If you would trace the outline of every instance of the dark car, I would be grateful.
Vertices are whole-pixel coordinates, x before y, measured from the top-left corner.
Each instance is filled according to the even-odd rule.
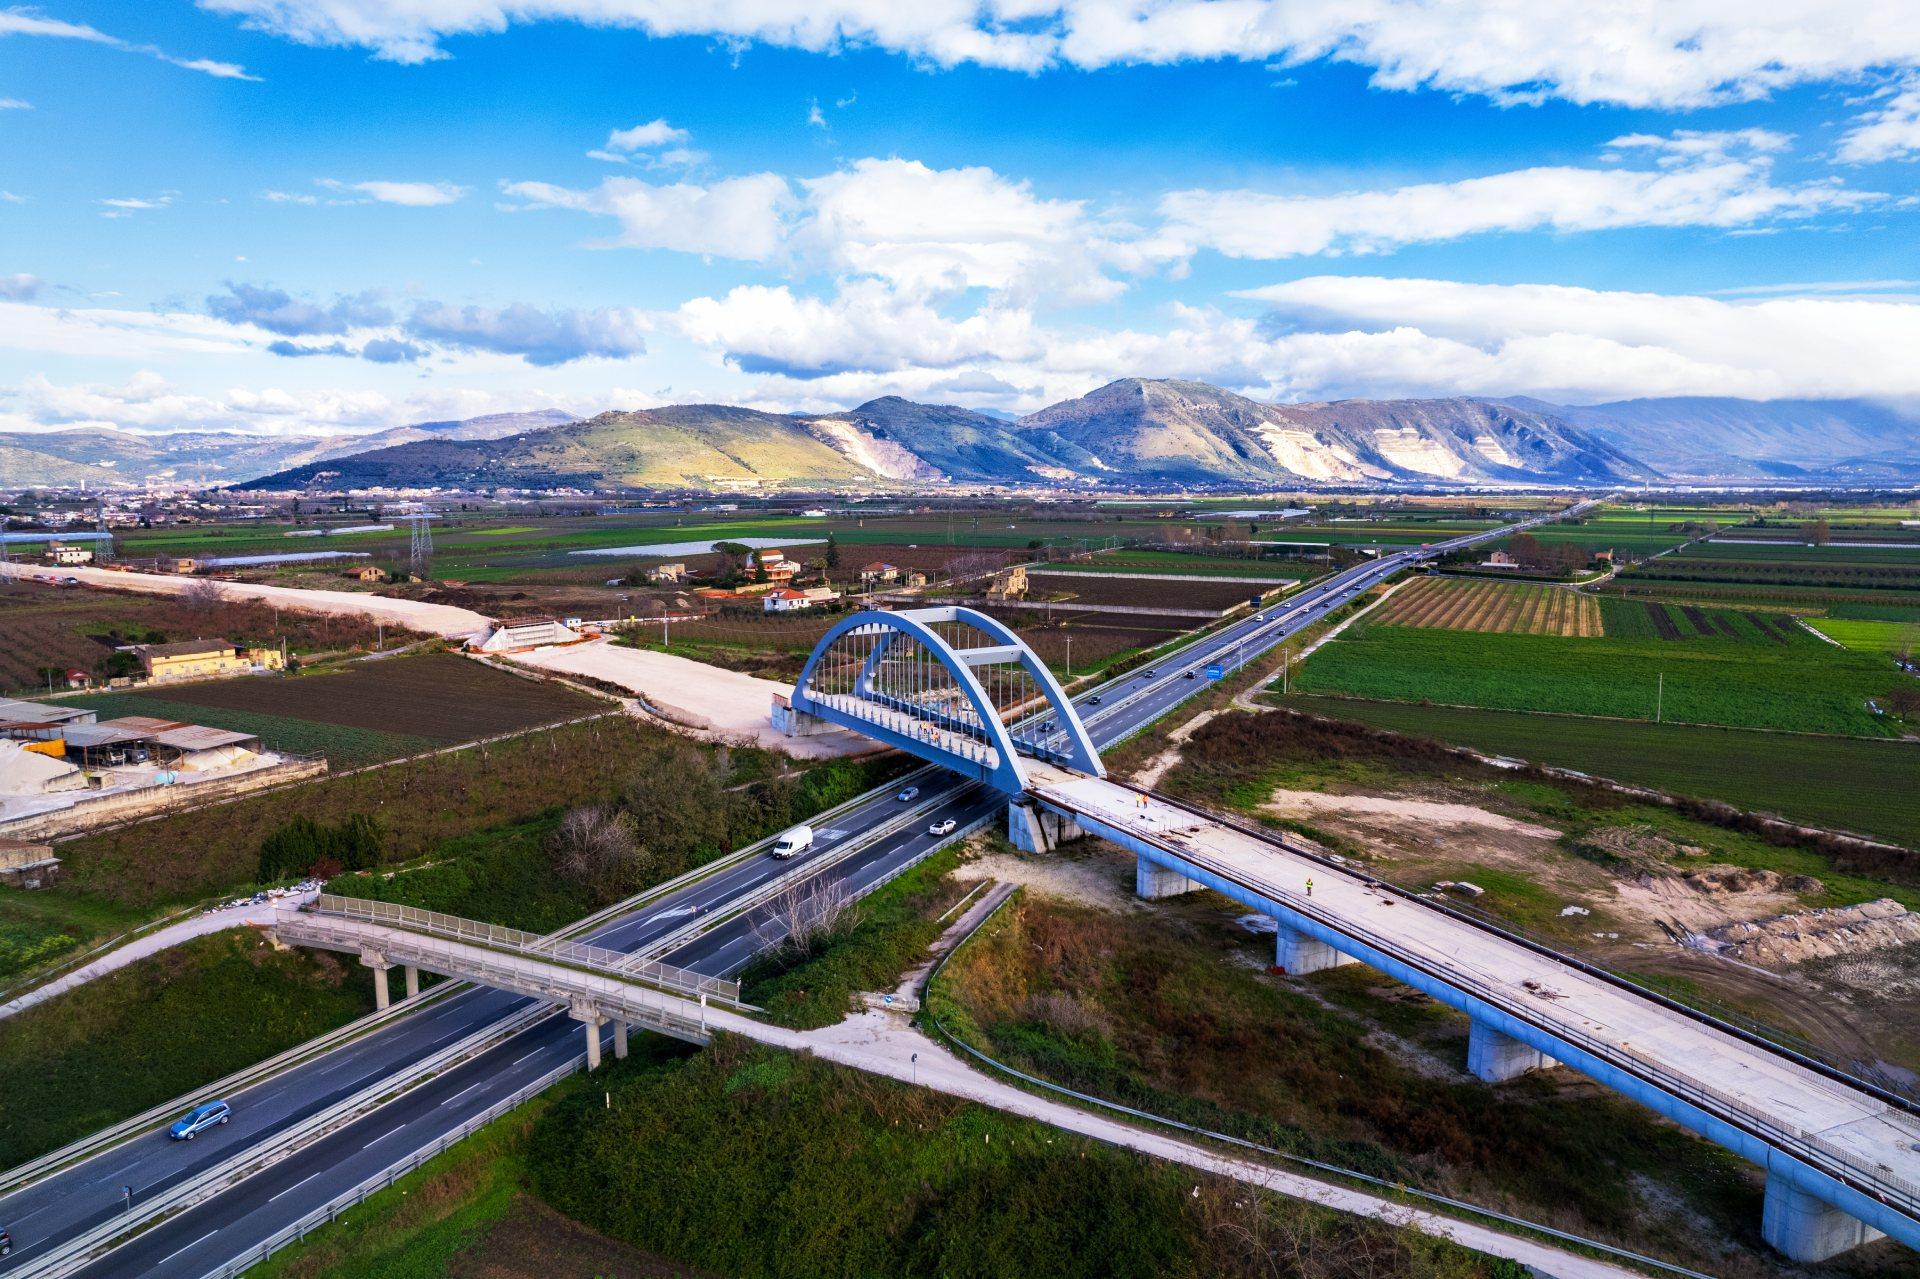
[[[1193,680],[1199,678],[1196,672],[1192,670],[1187,670],[1184,675],[1184,678],[1188,680]]]
[[[5,1228],[0,1228],[0,1258],[10,1254],[12,1247],[12,1239],[10,1234]]]

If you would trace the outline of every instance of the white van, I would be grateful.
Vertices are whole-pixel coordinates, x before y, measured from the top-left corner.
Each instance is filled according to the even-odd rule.
[[[814,833],[808,825],[799,825],[783,833],[778,839],[773,848],[773,856],[779,859],[790,859],[808,850],[813,845]]]

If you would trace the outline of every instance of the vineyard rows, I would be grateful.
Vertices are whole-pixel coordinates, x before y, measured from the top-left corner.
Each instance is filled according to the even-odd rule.
[[[1594,599],[1560,587],[1487,581],[1464,582],[1440,578],[1420,578],[1398,591],[1376,620],[1379,625],[1477,632],[1600,638],[1605,632],[1600,610]]]

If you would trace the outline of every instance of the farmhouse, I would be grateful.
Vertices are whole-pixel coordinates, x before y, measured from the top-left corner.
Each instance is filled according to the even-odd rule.
[[[899,579],[900,571],[897,566],[884,562],[876,561],[864,565],[860,571],[860,581],[865,585],[873,585],[877,583],[892,583]]]
[[[809,592],[790,588],[780,587],[768,591],[762,598],[763,611],[769,613],[777,613],[799,611],[810,608],[815,601],[809,597]]]
[[[1027,570],[1024,566],[1015,566],[1002,575],[997,576],[989,586],[986,593],[989,600],[1004,600],[1024,598],[1029,589]]]
[[[345,576],[349,579],[371,584],[385,583],[387,576],[386,571],[374,565],[368,565],[351,570]]]
[[[656,585],[676,585],[684,582],[689,575],[685,562],[670,562],[649,567],[646,575],[649,583]]]
[[[1500,569],[1515,569],[1519,567],[1517,559],[1506,551],[1496,550],[1490,554],[1487,560],[1482,562],[1481,567]]]
[[[85,565],[93,562],[95,556],[92,548],[76,544],[53,542],[48,547],[45,553],[47,560],[53,564],[63,566]]]
[[[140,660],[149,680],[189,679],[242,673],[256,668],[279,669],[283,667],[283,656],[278,649],[260,648],[242,650],[229,641],[204,639],[165,644],[132,646],[131,650]]]

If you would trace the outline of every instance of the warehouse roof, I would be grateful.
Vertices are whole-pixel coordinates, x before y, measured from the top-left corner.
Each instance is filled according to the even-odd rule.
[[[218,639],[203,639],[162,644],[137,645],[137,650],[151,657],[173,657],[198,655],[217,652],[231,654],[236,647],[232,642]]]
[[[87,721],[93,718],[95,712],[86,708],[0,698],[0,725],[18,725],[23,726],[61,724],[77,721]]]
[[[258,737],[254,734],[197,725],[183,725],[154,734],[153,740],[159,745],[184,752],[196,752],[258,743]]]

